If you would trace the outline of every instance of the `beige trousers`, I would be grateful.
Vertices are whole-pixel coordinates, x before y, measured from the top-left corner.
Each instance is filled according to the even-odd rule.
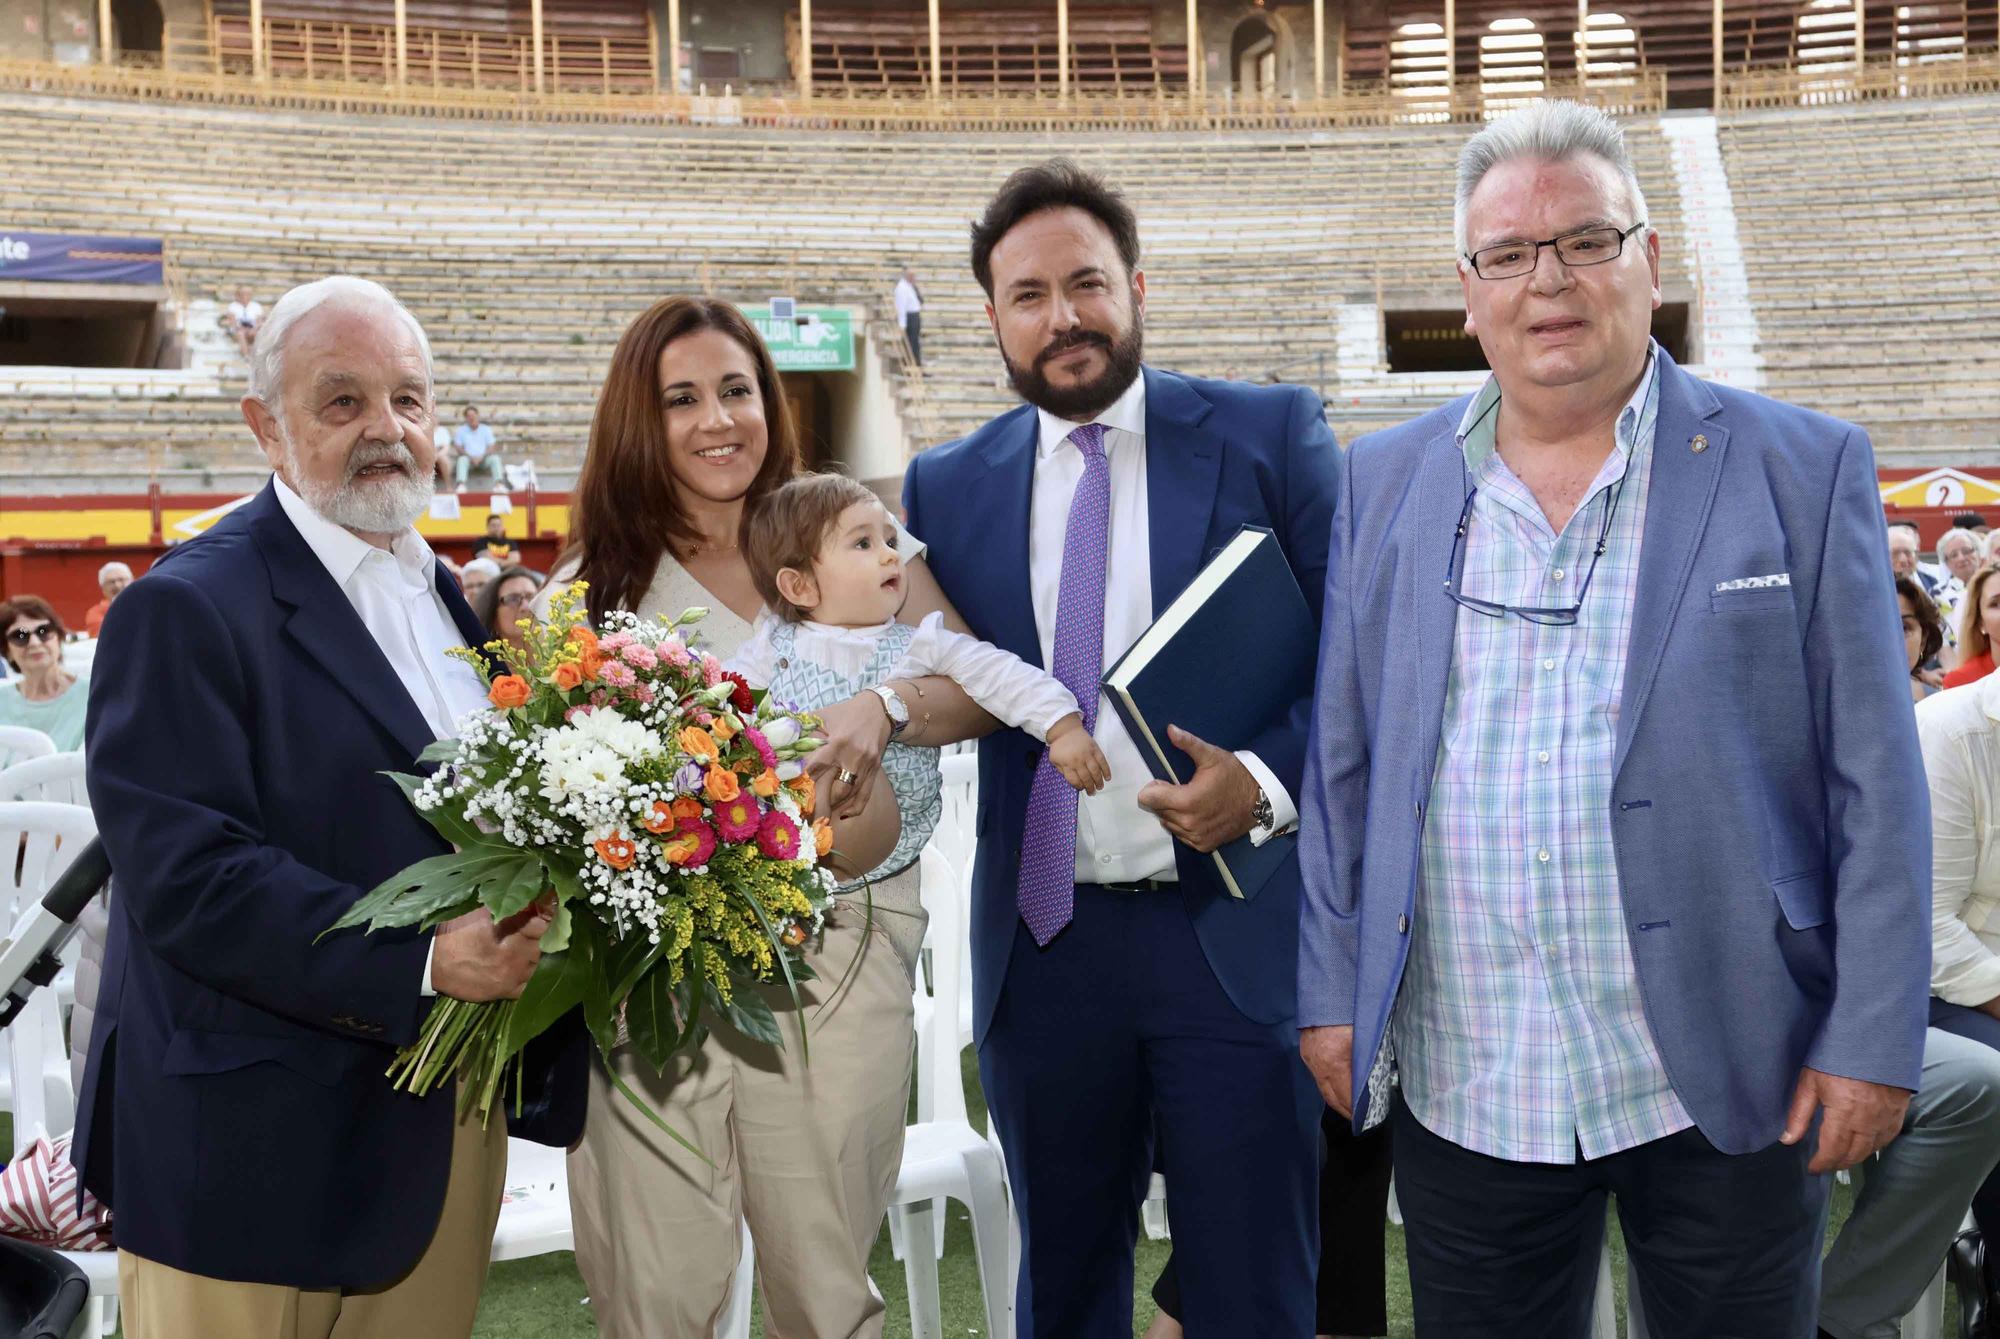
[[[483,1286],[505,1182],[507,1139],[505,1118],[496,1110],[485,1130],[476,1115],[460,1121],[455,1128],[447,1190],[437,1230],[424,1254],[406,1275],[381,1289],[359,1292],[234,1282],[189,1273],[120,1250],[119,1282],[124,1335],[129,1339],[444,1339],[471,1334]]]
[[[715,1164],[707,1166],[671,1141],[592,1065],[589,1121],[568,1166],[577,1258],[602,1334],[613,1339],[710,1339],[739,1260],[739,1222],[752,1229],[769,1339],[870,1339],[883,1333],[883,1308],[870,1288],[866,1265],[899,1170],[914,1044],[910,974],[883,931],[830,922],[812,962],[819,979],[802,986],[810,1045],[809,1061],[801,1062],[794,1015],[782,988],[767,988],[785,1034],[784,1050],[746,1040],[726,1027],[710,1034],[701,1049],[675,1056],[663,1078],[624,1046],[612,1055],[619,1076]]]

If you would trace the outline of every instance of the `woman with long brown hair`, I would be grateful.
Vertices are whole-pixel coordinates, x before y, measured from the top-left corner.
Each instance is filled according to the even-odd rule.
[[[569,1168],[577,1257],[603,1334],[638,1339],[706,1339],[726,1301],[743,1218],[755,1239],[768,1327],[793,1339],[880,1334],[883,1316],[865,1269],[899,1167],[912,1049],[910,973],[923,926],[914,868],[874,886],[872,919],[855,909],[836,913],[811,955],[818,978],[801,989],[811,1037],[810,1059],[720,1030],[658,1075],[624,1046],[611,1056],[619,1077],[704,1152],[708,1166],[669,1140],[592,1066],[590,1116]],[[666,298],[634,321],[619,342],[600,396],[570,513],[570,546],[553,579],[585,579],[593,618],[624,608],[646,617],[702,605],[710,611],[698,626],[709,649],[726,659],[746,640],[762,607],[742,545],[750,508],[800,468],[796,432],[769,350],[735,306],[704,298]],[[896,806],[878,767],[891,733],[891,704],[871,690],[821,712],[828,742],[812,762],[824,811],[834,814],[836,845],[853,871],[868,871],[889,854],[899,833]],[[992,724],[949,679],[888,685],[909,718],[900,740],[932,745],[975,735]],[[920,557],[911,557],[906,622],[936,610],[961,627]],[[773,1008],[790,1009],[789,997],[772,992]]]

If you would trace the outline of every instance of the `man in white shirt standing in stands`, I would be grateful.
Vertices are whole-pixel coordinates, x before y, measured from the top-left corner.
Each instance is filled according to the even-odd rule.
[[[395,1047],[411,1042],[438,994],[475,1002],[518,997],[535,969],[547,917],[535,906],[500,924],[482,910],[423,933],[321,933],[381,879],[448,848],[384,773],[415,770],[416,755],[486,701],[478,675],[446,652],[484,635],[413,524],[431,498],[432,390],[430,348],[416,320],[379,285],[338,276],[293,290],[275,305],[255,353],[243,412],[275,470],[264,491],[200,538],[172,550],[124,594],[102,645],[87,724],[91,797],[118,882],[73,1153],[85,1181],[113,1210],[126,1333],[137,1339],[355,1339],[378,1335],[469,1336],[500,1205],[510,1121],[457,1119],[451,1085],[418,1099],[382,1077]],[[581,1107],[537,1133],[560,1145],[581,1133]]]
[[[893,293],[897,320],[903,331],[910,350],[912,362],[921,366],[921,314],[923,302],[913,269],[905,267]]]
[[[485,468],[494,487],[504,487],[504,471],[502,457],[495,445],[495,438],[491,425],[483,424],[477,407],[467,406],[463,411],[464,423],[453,432],[453,445],[457,454],[456,469],[457,492],[465,493],[469,472],[475,465]]]

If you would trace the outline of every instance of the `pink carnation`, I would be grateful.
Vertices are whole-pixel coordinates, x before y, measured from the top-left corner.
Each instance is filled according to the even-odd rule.
[[[765,769],[774,770],[778,767],[779,762],[773,749],[762,732],[754,728],[746,728],[743,732],[743,737],[757,753]]]
[[[586,703],[569,707],[564,714],[565,722],[572,723],[580,717],[587,715],[593,710],[592,706]]]
[[[614,632],[599,639],[598,648],[608,655],[618,655],[627,648],[636,644],[635,638],[628,632]]]
[[[721,664],[714,656],[704,652],[701,656],[701,667],[706,686],[712,687],[721,681],[723,672]]]
[[[658,658],[653,649],[641,643],[633,642],[621,648],[616,652],[625,664],[636,670],[651,670],[658,665]]]
[[[602,682],[613,687],[624,688],[633,686],[637,681],[637,677],[632,667],[622,661],[612,660],[606,662],[600,670],[599,675]]]
[[[658,658],[671,666],[684,667],[692,663],[692,656],[684,644],[676,638],[670,638],[659,645],[656,649]]]
[[[794,860],[799,856],[800,842],[799,828],[787,816],[774,809],[764,815],[757,834],[758,848],[768,858],[782,860]]]
[[[642,705],[650,705],[655,699],[655,691],[650,684],[640,683],[633,690],[632,697]]]

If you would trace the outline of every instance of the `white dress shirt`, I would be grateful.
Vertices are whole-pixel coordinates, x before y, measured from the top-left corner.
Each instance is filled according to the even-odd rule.
[[[1973,1009],[2000,997],[2000,673],[1925,698],[1915,709],[1931,800],[1933,868],[1933,934],[1932,993],[1948,1002]]]
[[[413,526],[393,538],[391,550],[380,549],[317,513],[281,478],[273,478],[280,505],[310,549],[342,591],[437,738],[453,737],[459,717],[488,705],[486,693],[473,667],[446,652],[465,643],[435,586],[436,561],[431,549]],[[421,988],[424,995],[433,995],[428,954]]]
[[[1104,425],[1111,494],[1104,622],[1103,668],[1108,669],[1153,622],[1149,517],[1147,502],[1145,382],[1140,375],[1117,401],[1092,421]],[[1175,880],[1174,840],[1157,817],[1138,806],[1137,791],[1153,778],[1139,750],[1106,698],[1100,698],[1094,734],[1111,767],[1111,782],[1095,795],[1080,794],[1076,848],[1078,883],[1125,883],[1148,879]],[[1081,425],[1038,410],[1040,433],[1031,495],[1029,565],[1032,599],[1044,666],[1051,666],[1069,511],[1085,464],[1080,450],[1067,439]],[[1252,830],[1251,837],[1258,844],[1297,821],[1294,799],[1253,752],[1236,753],[1272,803],[1273,825]]]
[[[908,647],[883,680],[907,681],[933,675],[952,679],[983,709],[1007,725],[1022,729],[1044,742],[1054,723],[1081,710],[1075,698],[1059,680],[1000,648],[944,627],[942,613],[932,612],[917,624]],[[897,624],[891,621],[858,629],[803,620],[792,635],[795,654],[823,667],[839,678],[852,680],[863,673],[874,658],[881,637]],[[759,618],[752,636],[725,664],[756,687],[768,687],[776,673],[772,635],[780,620],[768,611]]]
[[[904,324],[909,315],[920,313],[923,307],[922,299],[915,285],[909,279],[899,279],[894,290],[894,303],[896,315],[899,324]]]

